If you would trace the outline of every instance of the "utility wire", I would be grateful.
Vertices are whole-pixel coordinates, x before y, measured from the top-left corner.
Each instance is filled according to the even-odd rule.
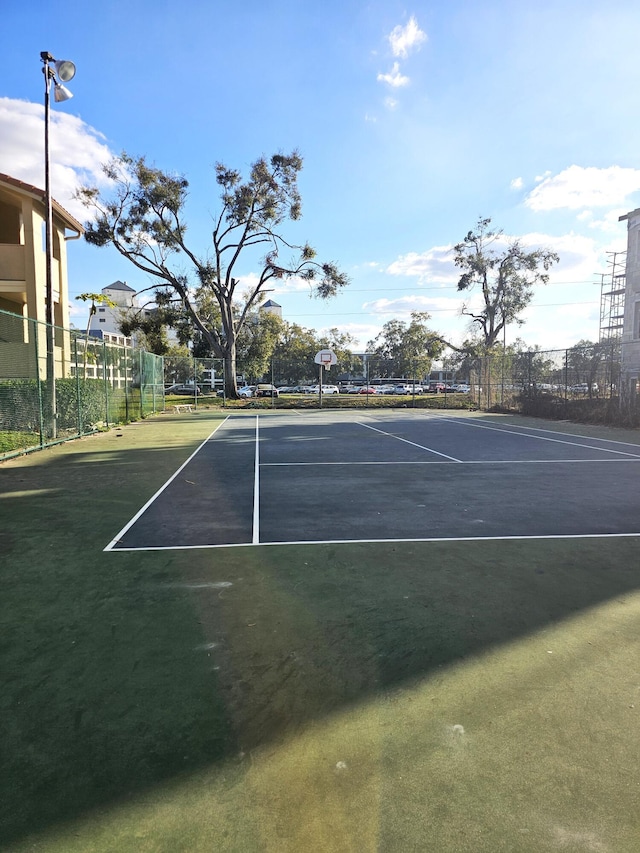
[[[533,308],[571,306],[576,306],[599,305],[598,301],[583,301],[579,302],[548,303],[540,304],[532,304],[526,307]],[[329,312],[334,316],[377,316],[376,312],[333,312]],[[326,312],[322,314],[314,313],[291,313],[287,312],[287,315],[293,317],[317,317],[326,316]],[[434,308],[429,310],[428,313],[434,313],[459,312],[460,308]]]

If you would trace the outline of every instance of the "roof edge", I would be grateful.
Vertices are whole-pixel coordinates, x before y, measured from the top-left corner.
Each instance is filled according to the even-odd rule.
[[[636,215],[640,214],[640,208],[636,208],[636,209],[625,214],[619,217],[618,221],[622,221],[627,220]]]
[[[41,189],[4,173],[0,173],[0,184],[5,184],[24,193],[45,204],[45,192]],[[63,207],[56,200],[52,198],[52,207],[60,218],[64,221],[66,227],[76,231],[82,236],[85,231],[84,226]]]

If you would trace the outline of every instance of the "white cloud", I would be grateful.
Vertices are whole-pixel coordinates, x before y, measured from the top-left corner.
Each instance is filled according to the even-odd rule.
[[[522,188],[524,184],[523,180],[521,177],[517,177],[510,182],[510,188],[514,190],[518,190]]]
[[[391,72],[384,74],[381,73],[377,75],[377,79],[379,82],[383,82],[394,88],[399,88],[408,85],[410,81],[410,78],[401,74],[399,68],[399,62],[394,62]]]
[[[555,280],[565,282],[571,281],[578,282],[592,281],[598,270],[604,268],[604,259],[600,245],[593,238],[571,232],[564,235],[556,236],[536,232],[523,235],[519,239],[522,244],[529,249],[546,248],[556,252],[561,260],[549,270],[551,285]]]
[[[640,169],[612,166],[607,168],[583,167],[573,165],[556,175],[544,177],[537,187],[528,195],[525,201],[526,206],[536,211],[559,209],[577,209],[591,207],[604,207],[623,204],[627,197],[640,189]]]
[[[314,283],[297,276],[289,278],[270,281],[267,289],[269,292],[269,297],[280,294],[303,292],[310,294],[315,286]],[[241,277],[240,280],[243,284],[247,283],[251,283],[255,286],[258,282],[258,278],[257,274],[249,274],[251,275]]]
[[[384,105],[388,110],[392,111],[396,109],[398,105],[398,101],[390,97],[386,97],[384,101]]]
[[[603,256],[601,247],[594,238],[573,233],[557,236],[533,232],[518,237],[503,235],[495,240],[492,245],[494,250],[500,251],[516,239],[527,249],[545,248],[557,252],[561,261],[550,269],[551,277],[564,280],[585,281],[591,280],[598,269],[603,267]],[[453,246],[437,246],[421,253],[412,252],[400,257],[386,269],[387,274],[417,277],[421,284],[432,283],[447,285],[456,284],[461,273],[454,265]]]
[[[593,220],[588,222],[590,228],[602,231],[616,234],[622,238],[624,234],[624,228],[619,221],[619,217],[629,211],[625,208],[614,208],[606,213],[602,219],[598,220]]]
[[[405,27],[399,25],[395,27],[388,37],[391,47],[393,55],[406,58],[414,48],[419,48],[420,45],[427,40],[427,34],[419,28],[418,23],[413,15],[409,20]]]
[[[449,284],[457,282],[459,275],[453,262],[452,246],[437,246],[421,253],[412,252],[401,256],[388,267],[386,272],[392,275],[416,276],[421,283],[430,282]]]
[[[525,320],[525,326],[511,329],[511,334],[523,337],[529,346],[538,346],[544,349],[553,350],[563,349],[573,345],[582,339],[597,339],[599,322],[599,300],[595,299],[595,304],[579,304],[575,302],[567,305],[554,305],[550,307],[547,303],[553,302],[550,290],[540,292],[540,306],[532,305],[527,308],[521,317]]]
[[[462,303],[460,297],[449,298],[445,297],[431,297],[415,294],[392,299],[382,298],[373,301],[364,303],[363,310],[379,315],[397,317],[410,315],[414,311],[440,312],[459,313]]]
[[[356,353],[365,351],[367,343],[375,338],[380,333],[380,327],[379,323],[374,324],[358,323],[339,323],[340,331],[351,335],[355,338],[356,342],[353,349]],[[320,335],[328,334],[333,326],[328,326],[318,330]]]
[[[100,165],[113,157],[104,140],[104,136],[77,117],[58,110],[52,110],[50,122],[50,150],[52,195],[64,208],[81,221],[87,218],[87,210],[73,199],[73,194],[80,184],[105,184]],[[0,163],[10,165],[1,169],[13,177],[40,188],[44,188],[44,106],[21,100],[0,97]]]

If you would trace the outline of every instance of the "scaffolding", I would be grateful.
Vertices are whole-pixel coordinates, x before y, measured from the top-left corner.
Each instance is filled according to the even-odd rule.
[[[617,339],[622,336],[624,321],[626,282],[626,252],[609,252],[608,264],[611,272],[601,274],[600,320],[599,341],[602,342]]]

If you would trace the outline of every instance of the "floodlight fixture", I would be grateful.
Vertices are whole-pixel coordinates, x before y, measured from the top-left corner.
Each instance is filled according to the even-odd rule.
[[[72,98],[73,94],[64,86],[58,83],[54,83],[54,99],[56,103],[63,102]]]
[[[54,61],[57,77],[63,82],[69,82],[75,76],[76,70],[75,64],[68,60],[61,60],[59,61]]]

